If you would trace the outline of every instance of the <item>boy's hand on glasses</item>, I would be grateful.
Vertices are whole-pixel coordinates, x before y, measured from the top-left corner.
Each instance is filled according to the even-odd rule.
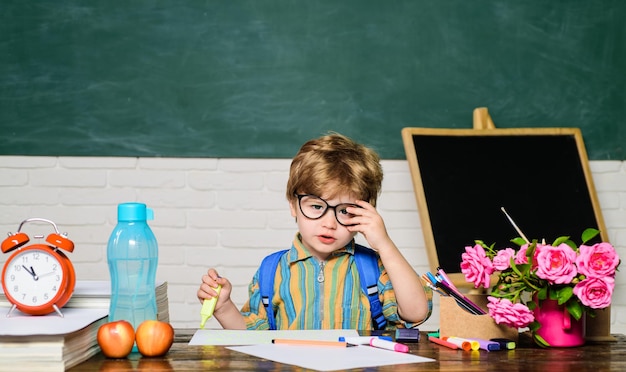
[[[351,219],[352,226],[346,226],[349,231],[354,232],[358,232],[362,234],[373,249],[377,250],[385,245],[390,239],[387,232],[386,227],[382,218],[374,206],[365,201],[358,200],[354,203],[359,207],[352,207],[348,208],[348,212],[354,215]]]

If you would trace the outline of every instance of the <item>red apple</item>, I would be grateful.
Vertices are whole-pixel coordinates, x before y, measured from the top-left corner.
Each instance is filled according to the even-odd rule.
[[[135,332],[132,325],[128,321],[122,320],[102,324],[99,328],[97,335],[97,341],[104,355],[109,358],[125,358],[131,351],[135,341]]]
[[[148,357],[161,356],[167,353],[174,341],[174,329],[169,323],[155,320],[146,320],[140,324],[137,328],[135,336],[138,350],[142,355]]]

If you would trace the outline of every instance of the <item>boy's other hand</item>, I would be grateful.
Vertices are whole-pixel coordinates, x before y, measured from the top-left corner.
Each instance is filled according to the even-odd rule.
[[[232,289],[232,285],[228,279],[219,276],[219,275],[215,269],[211,268],[206,274],[202,276],[202,282],[198,290],[197,295],[198,298],[201,303],[206,299],[210,299],[217,296],[217,289],[218,285],[221,285],[221,291],[216,306],[217,309],[230,298],[230,294]]]

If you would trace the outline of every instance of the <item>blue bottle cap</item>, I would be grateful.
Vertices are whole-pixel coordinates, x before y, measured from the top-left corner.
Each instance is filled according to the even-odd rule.
[[[153,209],[147,208],[145,204],[141,203],[122,203],[118,205],[118,221],[144,221],[153,219]]]

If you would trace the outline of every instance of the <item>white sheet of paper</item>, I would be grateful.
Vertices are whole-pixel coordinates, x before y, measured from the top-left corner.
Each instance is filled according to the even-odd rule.
[[[188,345],[238,345],[227,347],[228,349],[281,363],[294,365],[320,371],[331,371],[355,368],[362,368],[387,365],[430,362],[435,360],[406,353],[402,353],[366,346],[340,348],[313,346],[278,345],[272,344],[272,339],[293,339],[337,341],[339,337],[353,337],[358,335],[357,330],[286,330],[264,331],[209,329],[196,331]]]
[[[273,339],[297,339],[314,340],[337,341],[339,337],[350,337],[359,336],[356,330],[281,330],[268,331],[246,330],[203,329],[199,329],[195,333],[188,345],[248,345],[271,344]]]
[[[228,349],[281,363],[288,364],[319,371],[331,371],[389,365],[431,362],[436,360],[410,354],[391,351],[364,345],[353,347],[342,348],[314,346],[277,345],[271,344],[227,347]]]

